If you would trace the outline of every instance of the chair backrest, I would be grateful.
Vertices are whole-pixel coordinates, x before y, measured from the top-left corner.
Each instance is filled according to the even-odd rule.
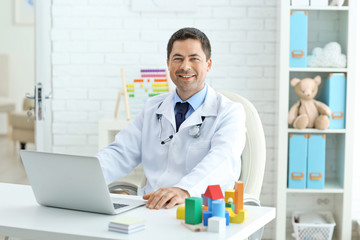
[[[257,199],[259,199],[263,181],[266,159],[266,148],[265,137],[263,127],[258,113],[253,104],[243,97],[237,94],[231,92],[223,91],[218,91],[226,97],[235,102],[238,102],[242,104],[246,113],[246,126],[247,130],[246,135],[246,144],[241,157],[242,158],[241,175],[239,180],[244,182],[244,193],[249,194]]]

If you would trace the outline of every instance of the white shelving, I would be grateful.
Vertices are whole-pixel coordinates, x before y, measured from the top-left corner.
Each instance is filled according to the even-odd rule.
[[[356,43],[354,39],[354,32],[357,27],[355,14],[358,0],[346,0],[344,6],[340,7],[290,7],[290,1],[280,1],[279,62],[278,76],[279,80],[279,102],[278,117],[279,121],[278,140],[278,164],[277,197],[277,219],[275,240],[291,239],[292,227],[290,216],[294,210],[323,211],[332,211],[336,222],[333,239],[346,240],[351,238],[351,205],[353,146],[354,133],[353,129],[354,123],[353,109],[355,108],[353,101],[355,94],[354,84],[356,80],[353,76],[355,65],[354,47]],[[329,129],[325,130],[307,129],[302,130],[289,128],[287,121],[289,108],[297,98],[289,82],[294,77],[313,77],[320,74],[324,83],[329,73],[346,73],[347,79],[346,106],[346,129]],[[327,134],[326,159],[326,176],[324,189],[287,189],[288,167],[288,140],[289,134],[310,134]],[[347,68],[315,68],[311,67],[301,68],[289,68],[290,11],[309,11],[309,25],[308,56],[314,47],[323,47],[326,42],[338,41],[341,45],[342,51],[347,57]],[[334,24],[333,31],[329,31],[329,24]],[[327,17],[330,21],[326,22]]]

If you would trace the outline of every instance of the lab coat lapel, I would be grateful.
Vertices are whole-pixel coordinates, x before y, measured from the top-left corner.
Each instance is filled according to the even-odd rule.
[[[173,95],[174,93],[170,94],[168,94],[168,95],[161,104],[156,111],[156,114],[160,115],[168,120],[172,126],[174,130],[176,129],[175,120],[174,107],[173,98],[174,98]]]
[[[197,125],[202,123],[202,117],[217,116],[218,102],[217,95],[214,89],[213,89],[209,86],[208,85],[208,90],[204,103],[182,123],[179,130],[186,127],[191,126]]]

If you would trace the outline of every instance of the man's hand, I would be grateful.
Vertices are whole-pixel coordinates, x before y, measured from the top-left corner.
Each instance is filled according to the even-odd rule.
[[[182,204],[184,203],[186,198],[190,197],[189,193],[185,190],[175,187],[171,187],[173,188],[161,188],[154,192],[151,192],[143,196],[143,200],[148,200],[146,206],[147,208],[152,209],[158,209],[162,208],[166,203],[168,204],[164,207],[167,209],[171,208],[177,204]]]

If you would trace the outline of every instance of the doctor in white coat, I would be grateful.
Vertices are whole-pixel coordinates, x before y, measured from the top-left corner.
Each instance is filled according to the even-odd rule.
[[[245,113],[242,106],[229,100],[215,91],[205,83],[206,74],[211,69],[212,63],[210,42],[204,33],[194,28],[183,28],[174,33],[169,41],[167,49],[167,62],[170,76],[176,87],[176,91],[151,98],[145,105],[142,111],[126,129],[122,130],[117,134],[113,143],[100,151],[97,155],[103,170],[104,175],[108,184],[130,173],[138,164],[142,163],[147,182],[144,188],[138,190],[138,194],[148,201],[146,206],[151,209],[170,208],[177,204],[185,203],[185,198],[192,196],[200,197],[205,191],[208,185],[219,184],[223,191],[234,187],[234,181],[238,180],[241,170],[241,154],[245,144]],[[185,114],[177,106],[177,102],[186,103]],[[181,124],[181,117],[186,118]]]

